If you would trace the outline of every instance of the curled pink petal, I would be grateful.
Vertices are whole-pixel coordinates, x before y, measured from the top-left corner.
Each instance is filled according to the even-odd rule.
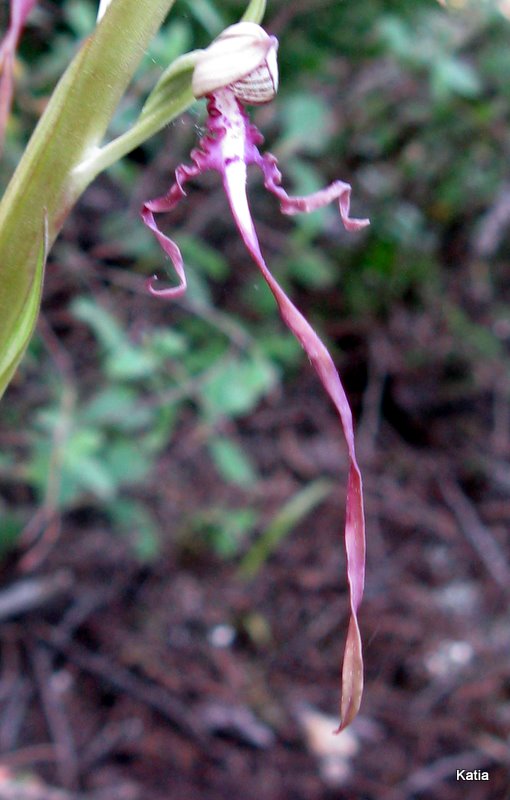
[[[3,40],[0,45],[0,153],[3,147],[7,121],[12,103],[14,78],[14,63],[16,49],[27,17],[38,0],[11,0],[10,9],[10,23]]]
[[[334,200],[338,199],[340,214],[345,228],[349,231],[357,231],[369,225],[369,219],[358,219],[349,217],[351,188],[349,184],[339,180],[335,181],[327,187],[307,196],[290,197],[280,185],[281,174],[277,166],[277,159],[272,154],[265,154],[259,164],[264,174],[264,183],[266,188],[279,198],[282,213],[289,215],[311,212],[329,204]]]
[[[177,286],[159,289],[154,287],[156,276],[148,281],[148,289],[151,294],[165,298],[176,298],[183,295],[187,287],[183,261],[179,248],[173,241],[159,230],[154,218],[154,213],[167,212],[171,211],[186,194],[182,186],[186,181],[200,173],[199,167],[189,167],[181,164],[175,171],[176,180],[166,195],[145,203],[142,208],[141,215],[144,222],[153,233],[163,250],[170,258],[180,282]]]
[[[147,288],[152,295],[168,298],[176,298],[183,295],[186,290],[187,285],[182,256],[177,245],[160,231],[155,221],[152,210],[146,204],[142,211],[142,218],[144,222],[154,234],[163,250],[170,258],[179,279],[178,285],[161,289],[156,289],[153,284],[158,280],[156,275],[147,281]]]

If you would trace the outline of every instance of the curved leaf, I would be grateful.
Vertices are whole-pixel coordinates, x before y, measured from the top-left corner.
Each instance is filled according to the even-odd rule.
[[[38,315],[48,248],[47,221],[45,217],[37,255],[31,268],[32,276],[32,281],[29,286],[25,304],[21,307],[13,326],[7,345],[0,353],[0,398],[4,392],[29,342],[36,324]],[[30,269],[29,264],[26,269]]]

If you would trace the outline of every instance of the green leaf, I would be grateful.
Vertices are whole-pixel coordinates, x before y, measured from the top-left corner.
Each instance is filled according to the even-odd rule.
[[[328,481],[319,479],[295,494],[283,507],[274,518],[263,533],[246,554],[240,565],[239,572],[245,578],[252,578],[277,548],[282,540],[320,503],[332,492],[333,485]]]
[[[229,482],[242,487],[249,487],[254,485],[257,479],[255,470],[251,462],[237,444],[237,443],[230,439],[216,437],[208,441],[208,447],[214,462],[222,477]]]
[[[129,538],[138,557],[143,561],[152,561],[157,557],[160,551],[160,534],[159,529],[152,515],[146,506],[135,500],[121,497],[108,504],[108,511],[112,518],[115,527],[121,534]]]
[[[178,419],[178,412],[180,407],[178,403],[173,403],[165,402],[157,411],[153,424],[148,432],[143,436],[143,446],[146,453],[156,453],[167,446],[170,440],[175,426]]]
[[[107,351],[111,351],[122,347],[125,338],[125,334],[116,319],[111,313],[88,297],[81,296],[75,299],[71,305],[71,311],[75,318],[82,322],[87,324],[92,330],[102,347]]]
[[[257,340],[261,349],[268,358],[286,367],[294,366],[301,362],[302,353],[302,349],[299,343],[291,333],[277,333],[271,330],[271,332],[259,334]]]
[[[174,358],[181,355],[187,351],[187,342],[185,338],[182,334],[170,329],[162,329],[155,329],[148,340],[147,345],[157,358],[163,361],[169,358]]]
[[[181,236],[179,240],[179,244],[185,264],[193,264],[201,268],[206,275],[211,279],[220,281],[225,279],[229,273],[229,267],[227,259],[222,253],[195,237],[189,236]]]
[[[39,245],[38,254],[32,267],[32,280],[28,287],[25,302],[19,310],[17,318],[10,328],[7,329],[4,343],[1,347],[2,337],[2,326],[0,321],[0,397],[2,396],[23,355],[32,335],[37,319],[39,310],[47,253],[47,231],[45,222],[45,229],[42,236],[42,240]],[[9,294],[2,287],[2,301],[0,301],[0,317],[2,314],[2,307],[5,301],[9,301]],[[31,265],[27,264],[23,266],[28,274]]]
[[[81,429],[73,432],[66,440],[60,468],[60,488],[58,502],[60,507],[68,507],[85,493],[89,492],[104,501],[114,496],[115,486],[102,457],[103,437],[100,431],[91,429]],[[32,459],[27,469],[27,477],[35,485],[41,497],[46,488],[53,452],[52,443],[46,435],[45,438],[37,442],[33,452]],[[45,427],[51,427],[51,414],[45,418]],[[53,415],[53,424],[57,424],[57,417]]]
[[[127,341],[123,346],[119,348],[108,357],[105,366],[106,375],[113,380],[122,380],[134,381],[150,377],[157,367],[157,362],[154,356],[141,348],[132,346]]]
[[[152,459],[148,458],[146,454],[138,445],[133,442],[122,440],[109,442],[104,451],[104,464],[112,483],[116,487],[133,484],[143,481],[152,467]]]
[[[285,153],[298,151],[319,154],[323,152],[331,134],[332,129],[330,108],[324,99],[319,95],[307,95],[299,93],[286,98],[282,102],[281,116],[283,129],[281,145]]]
[[[82,456],[75,462],[67,465],[68,471],[63,480],[63,488],[66,482],[75,489],[76,495],[86,492],[91,493],[101,500],[106,501],[113,497],[115,493],[115,484],[100,458]],[[61,500],[63,506],[69,505],[64,495]]]
[[[442,58],[435,63],[431,78],[433,90],[437,98],[445,100],[452,94],[457,94],[463,97],[471,98],[477,96],[481,90],[481,82],[477,73],[471,65],[457,58]]]
[[[220,507],[213,507],[206,512],[197,514],[192,521],[193,532],[198,534],[201,539],[216,553],[225,558],[231,558],[238,553],[244,540],[254,528],[257,520],[257,513],[250,508],[227,509]]]
[[[413,59],[416,55],[416,42],[409,26],[395,15],[386,14],[378,23],[377,28],[380,36],[388,50],[397,57],[403,60]]]
[[[68,0],[63,7],[66,21],[69,26],[77,38],[82,38],[88,35],[94,27],[96,20],[97,9],[94,9],[92,5],[83,2],[83,0]]]
[[[88,426],[105,426],[124,431],[136,431],[147,427],[152,424],[155,412],[143,405],[140,396],[133,390],[124,386],[109,386],[94,396],[80,413],[80,422]]]
[[[157,361],[155,355],[146,347],[132,345],[127,338],[125,332],[112,314],[100,305],[85,297],[79,297],[71,304],[71,310],[75,317],[90,326],[107,356],[105,366],[106,373],[112,380],[136,380],[148,377],[157,367]]]
[[[297,253],[290,258],[288,263],[289,271],[295,279],[307,288],[316,289],[323,289],[333,286],[335,282],[335,265],[322,251],[317,248],[309,248]]]
[[[202,390],[202,399],[204,403],[206,412],[210,418],[234,416],[245,414],[252,410],[263,395],[267,393],[274,384],[276,379],[276,373],[272,364],[261,357],[253,357],[242,359],[231,358],[227,359],[204,384]]]
[[[25,524],[23,521],[14,514],[2,515],[2,521],[0,533],[0,558],[4,558],[7,553],[15,547]]]

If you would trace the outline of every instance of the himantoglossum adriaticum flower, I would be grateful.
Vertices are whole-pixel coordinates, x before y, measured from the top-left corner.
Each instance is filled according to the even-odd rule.
[[[241,22],[226,29],[199,57],[194,70],[192,82],[194,96],[207,98],[207,131],[191,154],[193,164],[177,166],[173,185],[165,195],[145,203],[142,209],[142,218],[172,262],[179,280],[178,286],[160,289],[154,277],[149,283],[150,293],[162,298],[179,297],[186,289],[186,279],[182,257],[177,245],[159,230],[153,214],[171,211],[185,194],[184,184],[208,170],[215,170],[221,175],[225,191],[238,229],[251,256],[256,263],[276,300],[283,320],[301,343],[339,414],[347,444],[350,462],[346,507],[345,539],[351,612],[342,671],[341,730],[353,719],[359,708],[363,685],[363,669],[361,643],[357,614],[363,591],[365,554],[364,518],[361,476],[355,454],[352,416],[344,390],[328,350],[271,274],[262,255],[249,208],[246,192],[247,166],[255,163],[262,171],[265,187],[278,198],[283,213],[291,215],[311,211],[337,200],[342,221],[348,231],[357,231],[369,224],[367,219],[354,219],[349,216],[351,186],[338,180],[324,189],[308,196],[290,197],[281,186],[281,176],[274,155],[258,151],[263,138],[255,126],[251,124],[244,108],[244,104],[261,104],[270,101],[277,92],[278,76],[276,56],[279,42],[255,23]]]

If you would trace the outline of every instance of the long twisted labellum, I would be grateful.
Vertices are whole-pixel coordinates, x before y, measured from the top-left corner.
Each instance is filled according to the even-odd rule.
[[[345,540],[351,612],[343,663],[340,731],[352,721],[359,709],[363,687],[363,666],[361,640],[357,617],[364,586],[365,542],[362,479],[355,455],[353,421],[347,398],[332,359],[326,347],[272,275],[262,255],[252,219],[246,193],[247,165],[256,164],[263,173],[265,187],[278,198],[282,212],[289,215],[312,211],[336,200],[346,230],[356,231],[367,225],[369,220],[350,218],[350,185],[338,180],[324,189],[308,196],[291,198],[281,186],[281,176],[274,156],[260,153],[258,147],[264,139],[250,122],[243,107],[242,102],[265,102],[274,96],[278,84],[276,58],[277,41],[256,24],[242,23],[228,28],[199,58],[192,78],[195,96],[208,96],[207,132],[191,155],[193,164],[177,166],[174,182],[166,195],[145,203],[142,210],[142,218],[172,262],[179,280],[178,286],[159,288],[153,279],[148,286],[152,294],[169,298],[181,295],[186,289],[186,279],[182,257],[176,244],[159,230],[153,214],[171,211],[185,194],[184,187],[187,181],[212,168],[220,174],[235,221],[245,244],[274,296],[283,319],[305,350],[323,386],[338,412],[347,444],[349,463],[346,507]]]

